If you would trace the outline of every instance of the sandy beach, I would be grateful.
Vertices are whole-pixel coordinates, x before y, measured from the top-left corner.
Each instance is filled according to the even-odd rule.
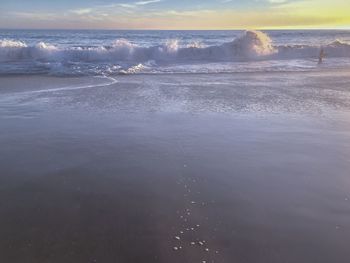
[[[348,263],[350,236],[350,132],[350,108],[349,71],[280,73],[132,75],[109,78],[98,77],[63,78],[44,76],[23,76],[1,77],[0,90],[0,263],[75,263],[98,262],[106,263],[143,262],[209,262],[272,263],[291,262]]]

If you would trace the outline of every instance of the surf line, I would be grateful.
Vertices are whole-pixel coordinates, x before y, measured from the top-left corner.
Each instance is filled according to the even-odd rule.
[[[101,78],[110,80],[110,83],[90,84],[79,86],[69,86],[58,88],[50,89],[46,89],[30,91],[20,92],[22,94],[31,94],[35,93],[52,92],[70,90],[74,90],[92,88],[99,87],[103,87],[110,86],[119,82],[117,79],[107,76],[94,76],[94,78]]]

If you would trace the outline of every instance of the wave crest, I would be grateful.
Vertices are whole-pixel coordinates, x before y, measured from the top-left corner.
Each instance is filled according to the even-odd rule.
[[[245,34],[233,41],[233,44],[236,49],[238,49],[238,53],[242,53],[239,55],[242,55],[248,58],[255,58],[263,56],[268,56],[274,54],[277,50],[273,47],[271,38],[266,34],[262,32],[258,31],[246,31]]]
[[[142,62],[151,60],[160,61],[174,61],[178,60],[185,61],[190,60],[194,61],[203,60],[217,60],[252,59],[270,55],[275,52],[271,39],[266,34],[256,31],[247,31],[245,34],[231,42],[218,46],[203,47],[200,43],[195,42],[185,47],[181,47],[178,40],[168,40],[165,44],[151,47],[141,47],[134,44],[125,39],[118,39],[109,46],[91,47],[78,47],[61,49],[53,45],[41,42],[33,46],[28,46],[23,42],[12,40],[4,40],[0,41],[0,61],[26,60],[30,59],[44,61],[74,61],[78,62],[109,61],[127,61]]]
[[[30,68],[33,64],[47,67],[48,64],[53,65],[57,68],[62,68],[62,65],[79,65],[90,69],[91,67],[84,64],[89,64],[94,65],[95,63],[106,64],[106,68],[110,68],[110,64],[116,64],[121,65],[121,70],[132,68],[127,72],[138,72],[143,70],[141,66],[152,60],[152,65],[177,64],[188,64],[192,63],[203,64],[210,62],[227,62],[273,60],[302,59],[318,58],[321,46],[301,45],[290,45],[280,46],[274,45],[270,37],[265,33],[258,31],[246,31],[240,36],[232,41],[219,45],[205,46],[198,42],[194,42],[186,46],[181,46],[179,40],[169,40],[164,44],[148,47],[143,47],[131,42],[126,39],[118,39],[108,46],[100,46],[94,47],[88,46],[68,47],[64,48],[43,42],[40,42],[34,45],[28,45],[21,41],[6,39],[0,40],[0,62],[10,64],[12,63],[24,65],[26,62]],[[326,57],[350,57],[350,44],[337,40],[322,47],[325,51]],[[124,68],[122,64],[128,64]]]

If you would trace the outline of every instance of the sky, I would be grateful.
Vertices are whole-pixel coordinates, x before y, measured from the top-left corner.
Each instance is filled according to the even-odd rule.
[[[290,29],[313,28],[343,28],[350,29],[350,0],[0,0],[0,28],[71,29]]]

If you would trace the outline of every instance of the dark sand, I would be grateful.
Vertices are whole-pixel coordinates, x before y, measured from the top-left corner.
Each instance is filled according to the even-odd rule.
[[[45,77],[1,77],[0,85],[0,263],[132,263],[171,262],[284,263],[348,263],[350,259],[350,100],[350,73],[288,74],[258,74],[171,76],[127,76],[118,78],[118,83],[109,86],[89,87],[107,80],[85,78],[77,79]]]

